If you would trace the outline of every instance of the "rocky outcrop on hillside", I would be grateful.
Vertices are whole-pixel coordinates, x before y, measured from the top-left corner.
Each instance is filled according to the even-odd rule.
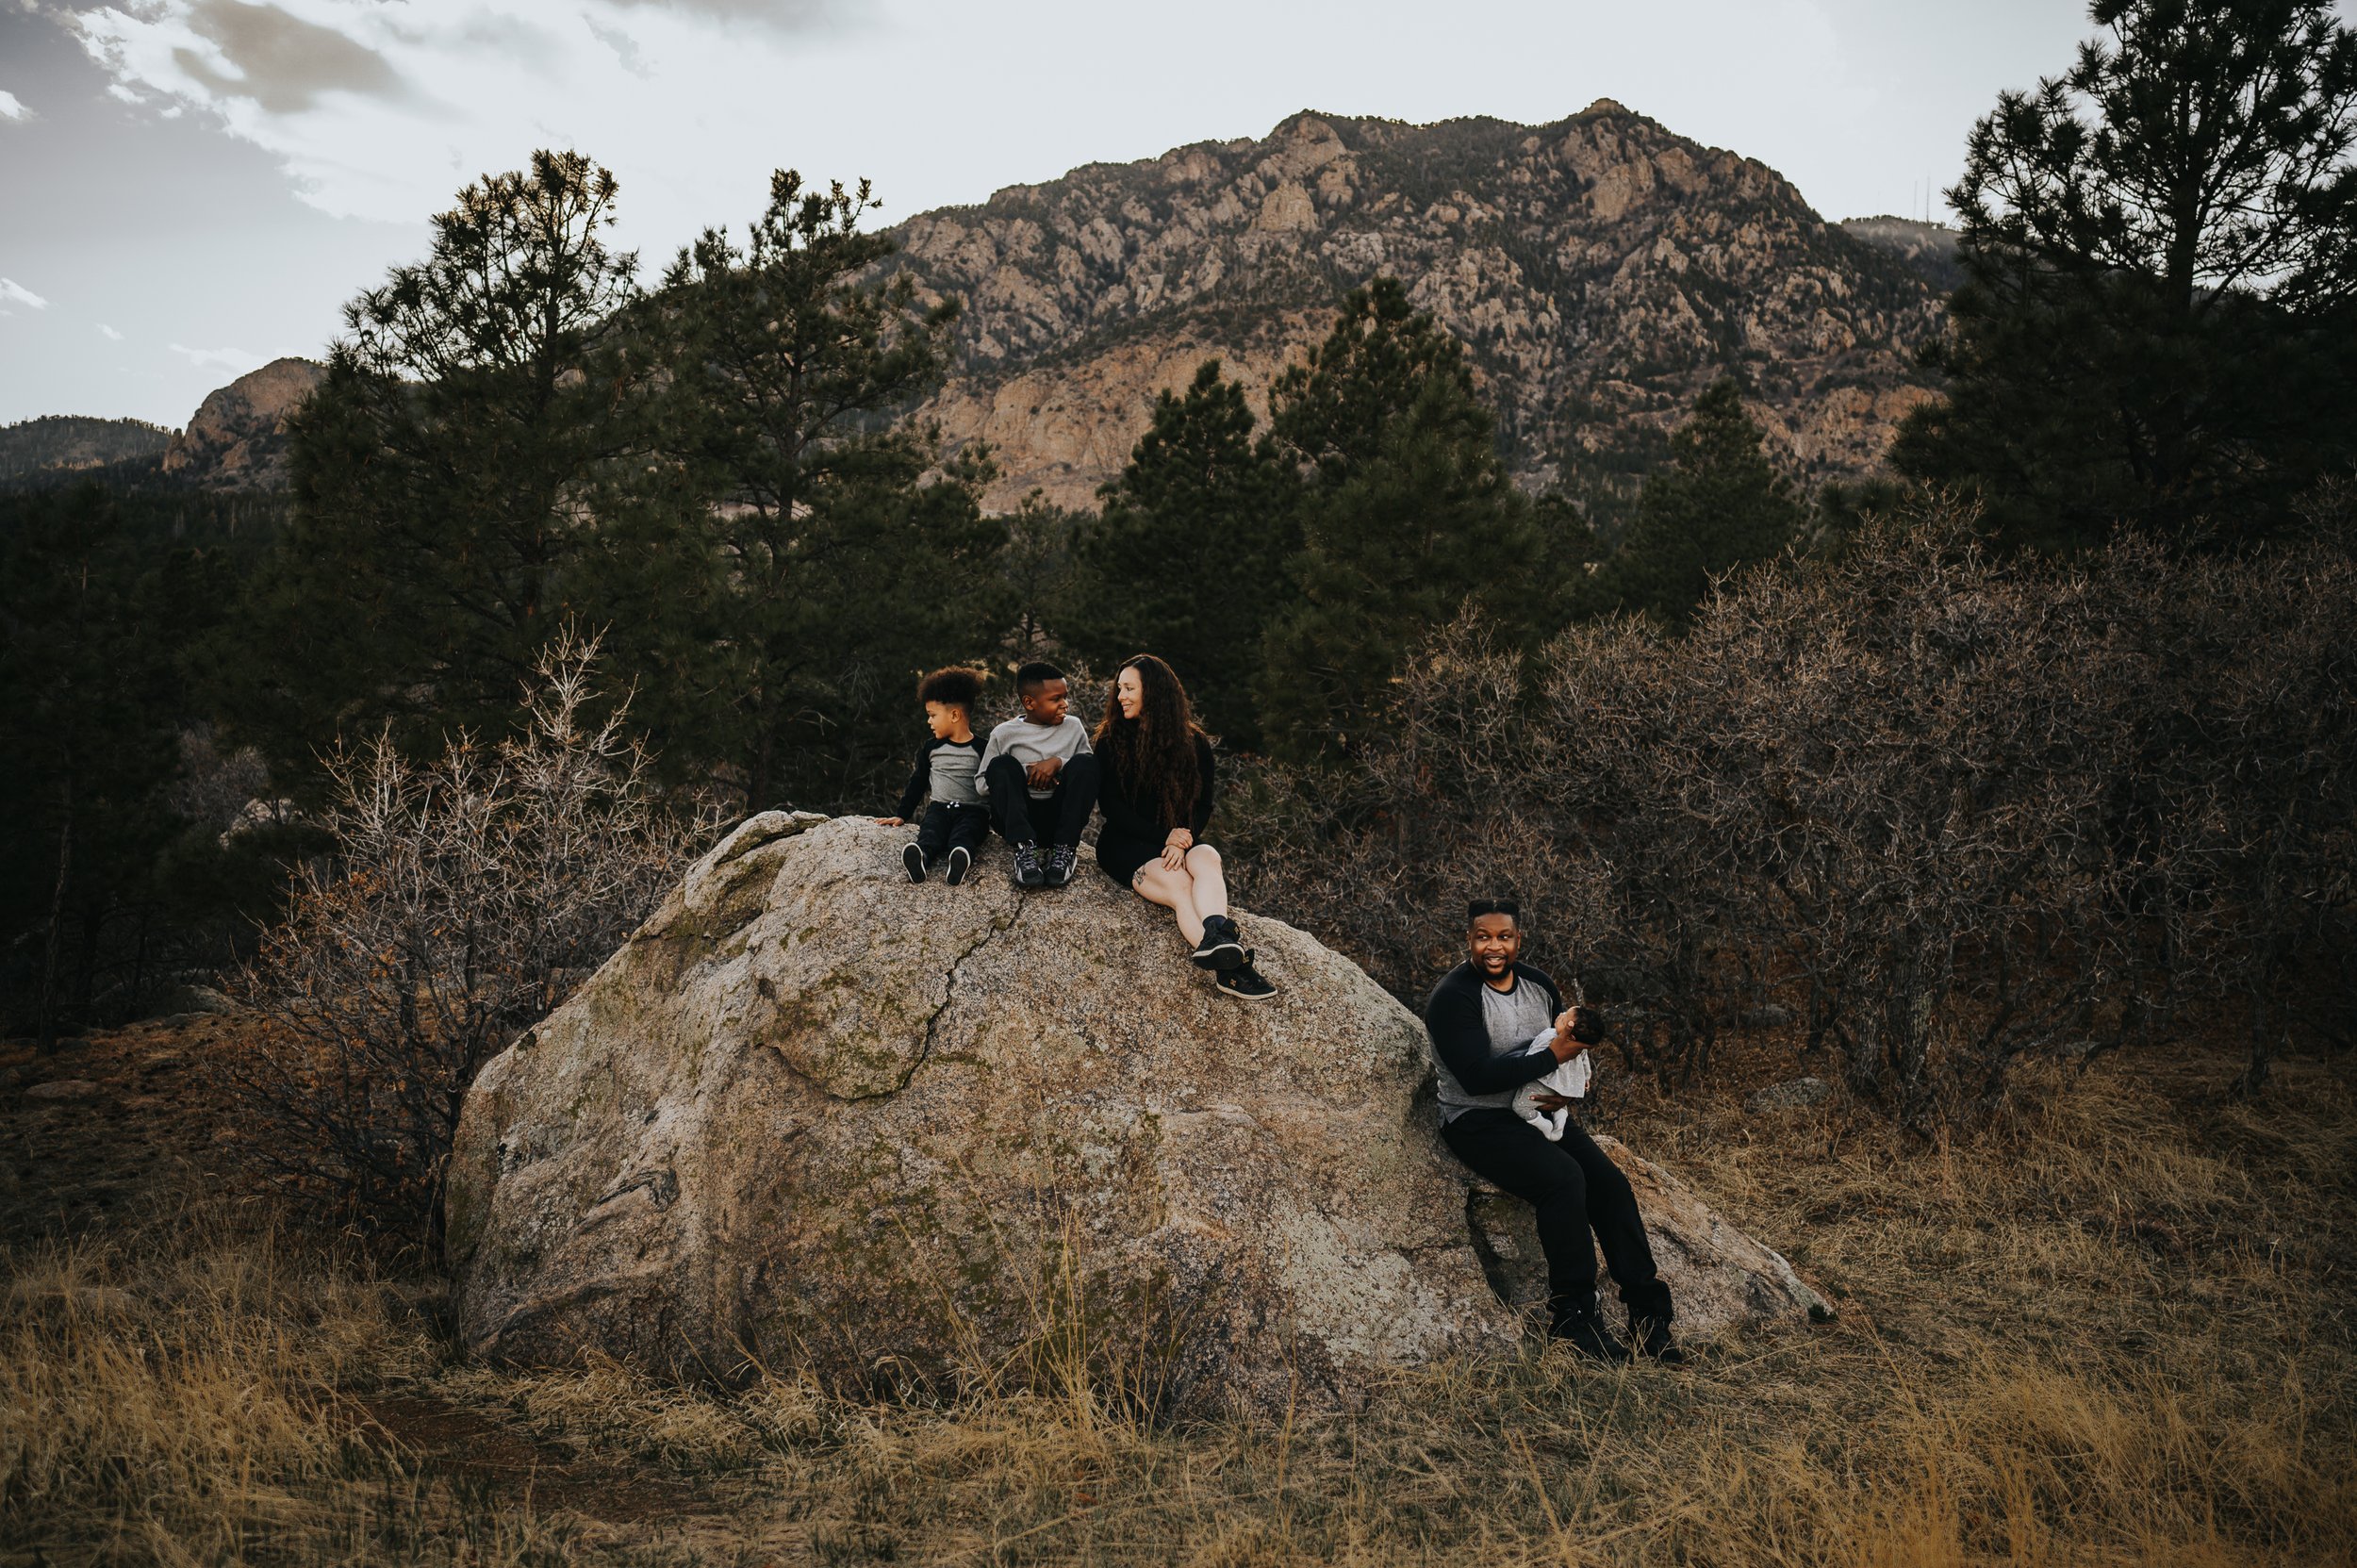
[[[1061,503],[1085,504],[1129,455],[1159,388],[1183,386],[1201,358],[1217,354],[1254,388],[1325,332],[1340,290],[1378,274],[1394,274],[1467,345],[1525,484],[1607,480],[1642,466],[1711,378],[1729,370],[1748,378],[1753,411],[1798,475],[1854,475],[1877,463],[1900,417],[1927,394],[1911,355],[1939,321],[1939,295],[1905,256],[1823,222],[1774,171],[1734,153],[1702,147],[1608,100],[1571,119],[1541,127],[1477,118],[1429,125],[1299,113],[1259,140],[1195,144],[1137,164],[1085,166],[1052,183],[1002,190],[981,206],[926,212],[898,226],[899,260],[929,296],[958,295],[965,305],[954,377],[930,409],[953,439],[989,439],[1005,474],[990,499],[1003,507],[1037,486]]]
[[[299,357],[281,357],[207,395],[184,430],[173,437],[163,458],[163,470],[183,480],[223,489],[275,489],[286,483],[287,421],[325,377],[325,366]]]
[[[1170,919],[1084,867],[1071,887],[1024,895],[990,856],[964,886],[907,883],[896,850],[906,834],[852,819],[772,812],[751,818],[694,866],[661,909],[567,1003],[486,1067],[467,1098],[450,1177],[448,1213],[459,1332],[477,1354],[562,1365],[593,1349],[668,1376],[728,1377],[754,1362],[861,1387],[1040,1370],[1030,1357],[1078,1356],[1137,1398],[1172,1411],[1351,1405],[1397,1367],[1517,1345],[1520,1325],[1485,1273],[1499,1246],[1436,1135],[1423,1026],[1356,966],[1297,930],[1246,915],[1240,923],[1282,996],[1251,1005],[1222,997],[1191,966]],[[1701,1322],[1716,1330],[1805,1319],[1779,1279],[1755,1292],[1732,1273],[1720,1284],[1672,1284],[1734,1306]],[[1736,1272],[1775,1255],[1719,1239],[1696,1267]]]
[[[47,475],[75,472],[161,454],[172,437],[170,430],[137,420],[62,416],[41,416],[0,427],[0,481],[42,478]]]

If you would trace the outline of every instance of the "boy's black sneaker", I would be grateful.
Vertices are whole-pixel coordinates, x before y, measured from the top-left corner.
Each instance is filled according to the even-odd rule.
[[[1669,1365],[1683,1365],[1689,1361],[1686,1353],[1673,1343],[1668,1323],[1657,1319],[1631,1320],[1630,1340],[1638,1358]]]
[[[1029,889],[1044,886],[1046,879],[1036,845],[1028,843],[1014,846],[1013,852],[1017,886]]]
[[[1245,952],[1242,962],[1235,966],[1219,972],[1215,981],[1215,988],[1224,994],[1244,1000],[1261,1000],[1273,999],[1277,994],[1277,988],[1259,972],[1252,963],[1253,953]]]
[[[1046,885],[1059,887],[1066,885],[1073,879],[1077,867],[1077,847],[1059,844],[1052,849],[1045,870]]]
[[[1234,921],[1227,916],[1213,916],[1205,918],[1203,937],[1191,955],[1191,962],[1199,967],[1217,970],[1230,970],[1241,966],[1248,961],[1240,940],[1240,933]]]
[[[946,883],[950,885],[958,885],[964,881],[971,867],[972,857],[968,850],[962,845],[951,848],[947,861]]]
[[[923,851],[916,843],[911,842],[903,848],[902,859],[909,880],[913,883],[921,883],[926,880],[927,867]]]
[[[1558,1312],[1550,1329],[1550,1338],[1568,1343],[1581,1354],[1591,1359],[1611,1362],[1628,1362],[1633,1359],[1630,1349],[1610,1334],[1599,1314],[1592,1311],[1567,1309]]]

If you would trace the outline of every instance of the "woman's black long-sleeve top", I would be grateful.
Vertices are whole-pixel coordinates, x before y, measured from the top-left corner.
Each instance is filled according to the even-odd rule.
[[[1100,779],[1098,803],[1106,823],[1100,836],[1111,835],[1134,842],[1146,842],[1159,850],[1173,827],[1184,826],[1199,840],[1208,826],[1215,790],[1215,772],[1212,749],[1208,738],[1197,734],[1193,744],[1200,780],[1188,822],[1181,824],[1164,820],[1159,781],[1152,778],[1129,779],[1107,759]]]

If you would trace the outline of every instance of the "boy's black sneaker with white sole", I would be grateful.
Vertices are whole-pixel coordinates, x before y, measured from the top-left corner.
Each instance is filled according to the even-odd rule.
[[[1252,961],[1254,954],[1246,951],[1243,962],[1234,967],[1220,971],[1215,978],[1215,986],[1220,992],[1239,999],[1257,1001],[1273,999],[1277,994],[1277,988],[1258,971]]]
[[[911,842],[903,848],[902,860],[909,880],[913,883],[922,883],[926,880],[927,867],[923,851],[916,843]]]
[[[1208,969],[1226,970],[1240,967],[1247,962],[1246,953],[1241,943],[1239,931],[1234,921],[1228,916],[1211,916],[1205,918],[1203,937],[1190,957],[1195,966]]]
[[[1033,889],[1044,886],[1046,878],[1036,845],[1028,843],[1014,846],[1013,851],[1016,883],[1021,888]]]
[[[971,867],[972,857],[968,850],[961,845],[952,848],[948,856],[945,882],[950,885],[958,885],[964,881]]]
[[[1046,886],[1063,887],[1072,881],[1077,867],[1077,847],[1060,844],[1054,847],[1049,855],[1045,873]]]

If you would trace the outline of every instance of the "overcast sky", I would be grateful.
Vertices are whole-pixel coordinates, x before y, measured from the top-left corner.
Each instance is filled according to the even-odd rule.
[[[117,7],[0,0],[0,423],[48,412],[135,417],[180,426],[206,391],[281,354],[319,355],[339,326],[339,304],[425,248],[424,219],[477,173],[522,166],[535,146],[577,146],[621,180],[622,237],[650,274],[703,224],[741,225],[763,203],[771,168],[876,181],[884,223],[1093,162],[1138,159],[1190,141],[1261,135],[1297,108],[1422,122],[1477,113],[1543,124],[1609,95],[1688,137],[1765,160],[1829,218],[1922,208],[1926,189],[1953,181],[1966,131],[2000,91],[2060,71],[2089,26],[2074,0],[1204,0],[1150,7],[1060,0],[124,0]]]

